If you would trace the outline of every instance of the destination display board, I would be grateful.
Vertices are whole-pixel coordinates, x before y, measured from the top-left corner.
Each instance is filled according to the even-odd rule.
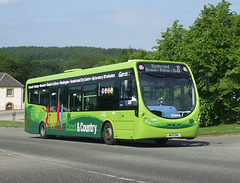
[[[138,63],[138,68],[139,72],[155,73],[172,74],[189,74],[189,70],[188,69],[185,65],[181,64],[162,63],[161,63]]]

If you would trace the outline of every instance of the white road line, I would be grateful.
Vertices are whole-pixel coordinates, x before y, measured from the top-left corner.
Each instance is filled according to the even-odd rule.
[[[45,160],[38,160],[34,158],[34,156],[32,156],[33,158],[31,160],[41,163],[47,163],[55,166],[59,166],[59,167],[71,169],[87,173],[99,175],[108,177],[120,180],[124,180],[129,182],[144,183],[149,183],[149,182],[138,180],[133,179],[124,177],[121,177],[116,175],[108,174],[100,172],[89,170],[87,170],[79,168],[72,167],[68,165],[61,164],[53,162],[49,162]],[[32,155],[28,155],[15,152],[11,152],[3,150],[0,149],[0,154],[3,154],[9,156],[20,156],[29,159],[29,157]]]

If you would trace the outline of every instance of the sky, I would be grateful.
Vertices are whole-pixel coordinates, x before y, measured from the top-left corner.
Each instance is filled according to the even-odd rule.
[[[192,25],[203,9],[203,5],[211,4],[216,5],[222,0],[114,0],[23,0],[0,0],[0,47],[33,46],[42,46],[46,47],[53,46],[61,47],[72,46],[80,46],[110,48],[129,48],[142,49],[148,51],[152,51],[152,47],[157,45],[156,40],[161,38],[161,32],[165,32],[167,28],[172,27],[173,22],[176,20],[187,29]],[[240,14],[240,0],[226,0],[231,3],[230,9]]]

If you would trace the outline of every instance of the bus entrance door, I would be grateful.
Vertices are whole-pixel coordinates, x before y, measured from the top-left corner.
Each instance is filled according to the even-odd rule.
[[[117,112],[117,117],[115,123],[114,121],[115,133],[115,137],[121,139],[133,139],[134,120],[135,116],[135,111],[133,110],[127,111],[127,110],[125,111],[121,111]]]

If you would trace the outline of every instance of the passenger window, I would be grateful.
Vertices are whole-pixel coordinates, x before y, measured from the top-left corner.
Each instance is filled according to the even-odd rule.
[[[114,87],[114,82],[113,80],[111,81],[105,81],[100,82],[99,87],[99,94],[97,100],[97,109],[100,110],[112,110],[116,109],[118,105],[117,106],[118,100],[118,91],[116,87]]]
[[[122,82],[121,80],[120,93],[120,99],[126,100],[131,98],[131,84],[132,86],[131,80],[123,80]]]
[[[82,95],[81,86],[76,86],[72,87],[69,87],[69,105],[70,111],[81,111],[82,109]]]
[[[67,87],[63,87],[58,89],[58,93],[59,97],[58,100],[63,108],[63,112],[65,112],[69,111],[68,104],[68,89]]]
[[[57,89],[51,89],[50,94],[50,112],[57,112],[58,101],[57,94]]]
[[[86,85],[88,86],[84,86],[83,90],[84,94],[83,92],[84,106],[84,110],[95,110],[97,105],[97,85]]]
[[[49,89],[42,89],[40,90],[39,91],[40,97],[39,101],[40,99],[40,104],[45,106],[49,106]]]
[[[137,106],[138,104],[137,88],[135,79],[128,79],[130,80],[125,80],[121,81],[120,86],[120,105],[119,103],[120,108],[128,108],[133,106]]]
[[[39,91],[37,90],[29,90],[29,103],[34,104],[38,104],[39,102]]]

